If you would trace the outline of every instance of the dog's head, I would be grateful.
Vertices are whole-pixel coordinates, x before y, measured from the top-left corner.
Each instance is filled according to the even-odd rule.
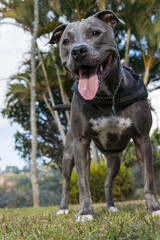
[[[79,83],[78,88],[80,93],[85,99],[90,100],[94,98],[100,86],[109,73],[117,57],[118,53],[116,45],[114,38],[113,31],[114,26],[119,22],[124,23],[123,21],[119,19],[115,13],[110,10],[103,10],[92,16],[88,18],[81,21],[71,23],[58,26],[54,31],[50,40],[49,43],[54,44],[56,43],[59,44],[61,61],[65,69],[70,72]]]

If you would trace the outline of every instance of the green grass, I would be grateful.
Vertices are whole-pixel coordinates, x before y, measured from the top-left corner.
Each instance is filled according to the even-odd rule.
[[[32,240],[36,239],[55,240],[84,239],[88,240],[107,239],[160,239],[160,217],[151,217],[148,213],[143,204],[128,204],[124,203],[118,205],[119,212],[115,213],[109,213],[107,212],[104,204],[95,204],[94,207],[95,211],[94,216],[94,222],[76,223],[76,216],[80,206],[70,206],[70,214],[67,216],[56,216],[57,207],[36,208],[36,209],[31,208],[15,209],[0,209],[0,239],[23,239]]]

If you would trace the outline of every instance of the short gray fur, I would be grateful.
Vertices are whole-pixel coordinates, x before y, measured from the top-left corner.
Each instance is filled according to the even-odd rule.
[[[93,123],[94,121],[98,123],[98,119],[109,119],[114,118],[111,107],[96,106],[86,101],[74,94],[71,106],[71,126],[67,136],[63,159],[63,171],[64,181],[62,199],[59,209],[68,209],[70,185],[70,179],[73,167],[76,166],[79,187],[80,203],[80,210],[78,216],[89,215],[93,215],[92,201],[89,184],[90,168],[90,161],[89,146],[92,139],[97,147],[107,152],[106,156],[108,167],[108,175],[105,184],[105,190],[108,209],[114,206],[112,195],[112,185],[114,177],[118,174],[120,167],[119,149],[124,149],[130,140],[133,139],[135,145],[137,158],[139,163],[144,182],[144,190],[147,210],[151,213],[160,210],[160,206],[156,196],[153,171],[152,148],[149,133],[152,123],[152,119],[150,110],[147,99],[142,99],[126,107],[116,107],[116,114],[119,119],[123,119],[124,123],[128,123],[123,129],[121,124],[117,125],[115,131],[113,125],[110,130],[107,126],[101,126],[101,130],[106,132],[106,139],[101,139],[102,134],[97,131],[96,127]],[[105,61],[108,53],[112,53],[114,58],[111,68],[103,82],[100,91],[104,97],[108,92],[113,94],[118,84],[118,58],[119,56],[113,33],[113,28],[120,21],[114,12],[107,10],[98,13],[82,21],[61,25],[54,30],[50,43],[59,43],[61,60],[65,69],[71,73],[77,70],[81,65],[90,66],[98,66]],[[118,91],[122,91],[131,87],[134,83],[134,77],[124,68],[124,76]],[[94,37],[91,33],[97,29],[101,32],[100,36]],[[87,54],[79,54],[79,50],[82,46]],[[64,42],[65,38],[70,41]],[[112,153],[108,154],[110,150]]]

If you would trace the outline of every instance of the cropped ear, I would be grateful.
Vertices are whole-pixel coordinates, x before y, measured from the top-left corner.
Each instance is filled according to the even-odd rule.
[[[65,24],[61,25],[56,28],[55,29],[52,34],[52,36],[49,42],[51,44],[58,44],[65,29],[67,25],[68,24]]]
[[[103,10],[99,12],[94,15],[94,17],[97,17],[98,18],[113,28],[117,25],[116,24],[120,22],[120,23],[125,24],[125,22],[121,19],[118,18],[118,17],[113,11],[109,10]]]

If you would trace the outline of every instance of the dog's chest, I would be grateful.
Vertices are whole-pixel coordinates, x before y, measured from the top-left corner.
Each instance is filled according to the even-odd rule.
[[[125,118],[119,117],[110,116],[108,117],[102,117],[95,119],[91,118],[90,121],[93,132],[95,132],[96,136],[96,138],[98,138],[104,148],[106,148],[107,142],[110,141],[117,141],[125,132],[131,125],[132,124],[130,119],[129,118]]]

